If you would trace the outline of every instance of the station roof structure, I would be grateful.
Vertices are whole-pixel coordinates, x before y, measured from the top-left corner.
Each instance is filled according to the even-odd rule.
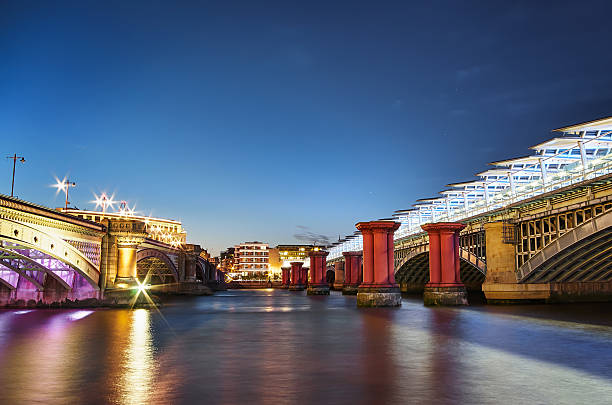
[[[428,222],[445,221],[457,221],[500,208],[573,183],[576,179],[583,180],[612,172],[612,116],[555,129],[558,136],[530,147],[532,154],[488,163],[493,167],[477,173],[476,179],[447,184],[447,189],[442,190],[439,197],[422,198],[415,201],[412,208],[396,210],[392,219],[401,221],[401,226],[395,233],[395,240],[423,232],[420,225]],[[331,246],[328,259],[332,260],[341,256],[342,251],[354,250],[357,245],[361,249],[362,237],[345,239]]]

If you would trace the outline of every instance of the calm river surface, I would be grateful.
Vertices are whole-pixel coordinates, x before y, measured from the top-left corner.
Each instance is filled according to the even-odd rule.
[[[159,403],[200,404],[310,403],[329,404],[440,403],[512,404],[612,404],[612,306],[607,304],[550,306],[474,306],[467,308],[425,308],[419,299],[404,299],[402,308],[357,310],[354,298],[334,293],[329,297],[312,297],[282,290],[225,291],[214,296],[172,301],[159,312],[152,310],[0,310],[0,403],[81,404],[154,404]]]

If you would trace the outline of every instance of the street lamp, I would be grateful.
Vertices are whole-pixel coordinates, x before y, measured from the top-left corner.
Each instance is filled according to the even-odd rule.
[[[13,165],[12,180],[11,193],[11,197],[13,197],[14,193],[14,184],[15,176],[16,162],[18,159],[21,163],[25,163],[25,158],[21,156],[17,156],[15,153],[13,156],[7,156],[7,159],[13,159],[14,163]]]
[[[55,186],[58,190],[58,193],[61,189],[61,191],[65,191],[65,210],[69,209],[68,208],[69,201],[68,200],[68,191],[70,187],[76,187],[76,183],[65,178],[60,182],[58,179]]]
[[[115,202],[113,199],[114,195],[109,198],[106,194],[107,193],[102,193],[100,197],[94,194],[95,198],[96,198],[95,203],[97,209],[100,205],[102,208],[103,217],[104,217],[106,210],[107,207],[113,208],[113,204],[114,206]]]

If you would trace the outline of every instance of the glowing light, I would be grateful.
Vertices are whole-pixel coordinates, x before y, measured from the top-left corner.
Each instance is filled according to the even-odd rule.
[[[56,184],[50,186],[56,188],[56,195],[60,193],[61,192],[65,192],[67,185],[67,180],[65,176],[62,180],[59,180],[59,178],[55,177]]]
[[[94,198],[96,199],[92,202],[95,203],[96,208],[101,207],[102,207],[102,212],[105,212],[107,207],[111,208],[112,210],[114,203],[115,205],[116,201],[114,201],[114,194],[109,197],[104,192],[99,196],[94,193]]]
[[[136,280],[137,286],[138,294],[145,292],[145,290],[149,288],[149,285],[142,283],[138,280]]]
[[[14,314],[18,315],[22,314],[26,314],[27,313],[32,312],[32,310],[21,310],[19,311],[15,311]]]
[[[88,316],[94,312],[92,311],[80,310],[82,311],[77,311],[68,315],[68,318],[73,321],[76,321],[84,318]]]
[[[135,207],[130,208],[127,201],[123,200],[120,204],[119,213],[122,216],[134,216],[135,214]]]
[[[138,404],[149,403],[151,400],[153,380],[156,373],[156,365],[153,359],[153,346],[151,332],[151,322],[149,310],[141,309],[137,309],[132,312],[131,324],[128,347],[125,349],[124,358],[123,371],[121,375],[121,386],[123,403],[128,404]]]
[[[128,286],[128,284],[124,283],[118,283],[117,286],[119,288],[127,288]]]

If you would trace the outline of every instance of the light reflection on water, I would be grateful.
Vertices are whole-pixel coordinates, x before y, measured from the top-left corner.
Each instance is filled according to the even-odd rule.
[[[376,403],[520,403],[591,404],[608,403],[612,392],[612,322],[609,318],[611,305],[505,307],[425,308],[420,300],[405,300],[401,309],[355,309],[355,298],[333,294],[329,297],[307,297],[304,292],[262,291],[221,292],[217,296],[171,301],[162,310],[164,319],[154,310],[46,310],[18,311],[0,311],[0,403],[92,404],[291,403],[369,404]]]
[[[157,370],[154,362],[150,320],[151,315],[149,311],[144,309],[135,309],[131,314],[129,340],[124,351],[121,377],[122,403],[126,405],[145,404],[149,402],[150,397],[153,393],[153,380]]]

